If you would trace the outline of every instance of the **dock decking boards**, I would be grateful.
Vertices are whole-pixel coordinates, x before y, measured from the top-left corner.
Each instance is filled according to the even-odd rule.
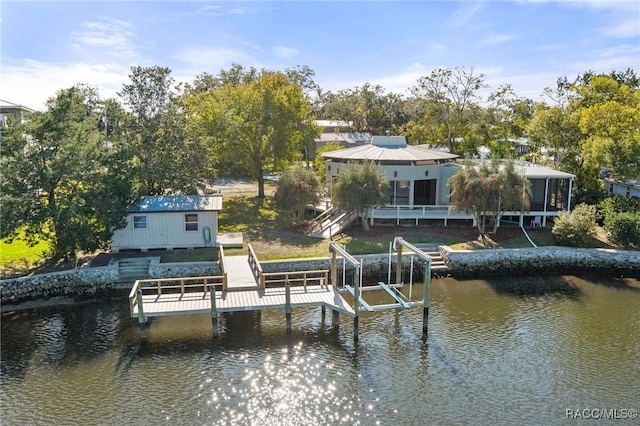
[[[260,289],[256,286],[255,290],[247,290],[216,292],[216,307],[219,313],[271,309],[285,309],[285,288],[274,288]],[[159,295],[155,294],[143,296],[143,310],[146,317],[192,314],[209,314],[211,309],[210,294],[201,292],[188,293],[165,294]],[[355,312],[351,307],[342,297],[338,291],[329,287],[316,285],[304,287],[290,287],[291,308],[303,307],[324,306],[349,316],[355,316]],[[135,305],[131,313],[131,317],[137,317],[139,306]]]

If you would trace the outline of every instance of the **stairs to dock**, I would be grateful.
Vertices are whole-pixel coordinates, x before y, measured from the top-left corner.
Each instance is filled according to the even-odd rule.
[[[438,271],[447,270],[448,268],[442,257],[440,252],[438,248],[438,244],[424,243],[418,243],[414,245],[419,248],[424,252],[431,257],[431,270]]]
[[[149,266],[152,258],[144,257],[140,257],[138,258],[127,258],[119,260],[118,262],[119,282],[130,282],[132,283],[140,279],[149,279]]]
[[[306,235],[317,238],[330,238],[342,232],[349,226],[359,217],[356,211],[350,212],[345,212],[333,207],[316,218],[312,223],[310,230]]]

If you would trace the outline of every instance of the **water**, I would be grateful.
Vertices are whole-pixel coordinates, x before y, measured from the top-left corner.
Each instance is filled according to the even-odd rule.
[[[520,280],[477,281],[433,280],[432,285],[428,343],[421,344],[422,310],[386,311],[361,315],[359,344],[354,346],[352,319],[342,316],[339,329],[331,325],[330,311],[322,322],[320,309],[294,309],[292,335],[286,336],[284,313],[265,310],[260,321],[250,312],[222,316],[220,338],[212,340],[210,319],[205,315],[153,319],[149,326],[147,343],[139,341],[136,321],[129,318],[126,296],[98,303],[4,313],[2,319],[0,404],[2,425],[100,424],[219,425],[241,424],[270,425],[362,424],[403,425],[440,424],[565,424],[566,410],[616,409],[619,418],[623,410],[640,409],[640,283],[636,280],[583,280],[573,277],[551,277]],[[615,424],[639,424],[639,419],[622,418]],[[365,295],[368,302],[378,298],[373,292]]]

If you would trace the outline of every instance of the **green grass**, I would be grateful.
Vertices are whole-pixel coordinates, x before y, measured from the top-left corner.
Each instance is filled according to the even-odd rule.
[[[186,250],[182,250],[162,251],[160,262],[164,263],[183,262],[218,261],[218,248],[198,248],[200,249]]]
[[[45,261],[51,246],[47,241],[39,241],[35,246],[30,246],[21,238],[25,235],[21,234],[9,244],[6,239],[0,240],[0,269],[4,270],[29,269]]]

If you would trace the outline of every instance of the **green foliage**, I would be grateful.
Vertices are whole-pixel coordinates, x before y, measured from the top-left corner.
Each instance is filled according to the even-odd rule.
[[[433,144],[447,146],[452,153],[462,153],[474,151],[476,133],[473,129],[477,126],[481,115],[481,110],[476,103],[478,96],[477,92],[486,86],[484,74],[474,74],[473,69],[453,68],[455,69],[436,69],[430,75],[421,77],[416,86],[412,88],[412,92],[419,104],[418,114],[406,128],[411,129],[410,139],[414,139],[419,135],[428,137],[428,141]]]
[[[170,69],[157,66],[151,67],[134,66],[131,71],[129,84],[125,84],[119,94],[123,101],[129,108],[130,112],[123,126],[124,134],[121,150],[127,150],[134,160],[136,175],[141,195],[188,194],[193,194],[204,188],[206,181],[214,178],[214,172],[209,165],[200,140],[197,136],[189,133],[185,121],[184,107],[174,90],[174,83]]]
[[[232,164],[234,169],[245,173],[258,181],[258,197],[264,197],[264,174],[266,170],[275,171],[284,170],[291,162],[299,158],[303,148],[313,142],[318,130],[312,122],[309,115],[309,104],[301,88],[281,72],[263,71],[258,75],[248,78],[234,79],[235,84],[225,84],[203,93],[195,93],[185,98],[189,113],[189,124],[195,134],[207,144],[208,151],[218,164]]]
[[[588,247],[596,234],[596,207],[592,205],[578,204],[571,213],[562,213],[556,218],[552,231],[554,237],[558,244],[569,246],[582,247]]]
[[[320,188],[320,182],[313,170],[298,166],[287,170],[282,174],[276,191],[274,196],[276,207],[290,214],[294,220],[296,225],[299,225],[309,204],[313,205],[317,205],[319,201],[318,192]]]
[[[606,229],[612,242],[622,245],[629,246],[640,246],[640,199],[621,196],[622,195],[611,195],[599,203],[598,208]]]
[[[1,184],[2,204],[2,235],[10,241],[22,232],[27,243],[34,244],[41,240],[50,240],[53,258],[74,258],[78,250],[89,252],[105,246],[111,237],[113,229],[124,226],[125,209],[132,200],[132,180],[127,168],[126,160],[110,154],[105,148],[103,134],[98,128],[100,118],[98,112],[99,101],[95,90],[85,86],[74,86],[59,93],[47,102],[47,110],[43,113],[34,114],[24,126],[17,126],[4,134],[1,153],[3,172],[8,178],[3,179]]]
[[[625,246],[631,246],[640,247],[640,213],[623,212],[625,213],[615,213],[607,216],[605,223],[605,228],[608,232],[612,242]]]
[[[516,172],[513,161],[505,161],[503,168],[500,163],[496,161],[490,163],[484,162],[478,165],[471,163],[460,168],[448,181],[451,191],[451,202],[454,209],[460,211],[464,211],[474,215],[479,233],[484,236],[488,227],[491,221],[493,225],[492,233],[496,233],[501,216],[507,211],[529,211],[529,199],[527,195],[529,182],[526,178]]]
[[[333,203],[345,211],[357,211],[362,220],[364,230],[369,230],[368,217],[368,210],[384,203],[388,180],[378,169],[374,161],[366,161],[368,162],[350,163],[341,168],[339,173],[333,184],[332,197]]]

